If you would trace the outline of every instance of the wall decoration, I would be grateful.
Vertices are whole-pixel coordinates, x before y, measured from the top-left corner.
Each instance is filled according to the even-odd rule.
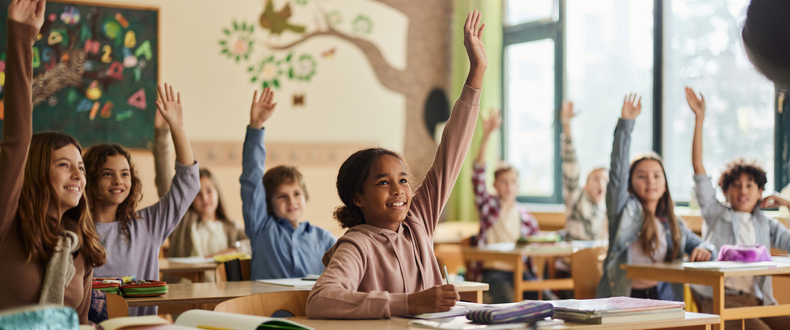
[[[155,99],[158,80],[158,10],[154,8],[108,5],[97,5],[59,0],[48,2],[46,20],[33,47],[33,124],[34,132],[49,131],[60,131],[74,136],[85,147],[101,143],[116,143],[132,148],[146,148],[153,139],[153,124],[156,107],[145,101]],[[0,34],[0,58],[5,59],[7,33],[3,30]],[[5,21],[8,13],[2,10],[0,20]],[[4,65],[0,65],[0,77],[4,69]],[[0,5],[7,6],[7,0],[3,0]],[[0,89],[0,99],[5,97]]]
[[[254,38],[251,52],[247,69],[253,76],[249,81],[260,86],[279,88],[286,83],[306,83],[321,72],[320,67],[335,56],[335,48],[303,50],[309,47],[296,47],[316,37],[334,37],[338,43],[349,44],[360,50],[368,60],[374,74],[385,88],[404,95],[406,99],[406,133],[403,152],[408,160],[415,177],[422,178],[432,162],[436,147],[433,137],[427,128],[425,105],[431,92],[437,89],[447,91],[450,87],[451,68],[452,30],[453,1],[443,0],[404,1],[400,0],[370,0],[407,17],[408,21],[404,50],[406,54],[406,67],[402,69],[389,64],[378,46],[368,38],[374,38],[376,29],[375,18],[371,13],[343,11],[343,5],[328,12],[324,9],[332,0],[315,1],[303,0],[261,0],[265,2],[263,13],[259,16],[260,34]],[[306,15],[292,15],[292,9]],[[281,40],[290,41],[284,44]]]

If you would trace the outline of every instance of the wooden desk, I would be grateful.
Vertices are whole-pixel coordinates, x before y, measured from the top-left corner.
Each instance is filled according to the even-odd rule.
[[[790,276],[790,267],[781,267],[770,269],[756,269],[726,270],[691,268],[685,268],[679,263],[658,263],[654,264],[630,265],[621,265],[621,268],[626,270],[629,279],[641,279],[677,283],[706,285],[713,287],[713,313],[721,316],[720,324],[714,325],[714,329],[724,329],[724,321],[766,317],[790,315],[790,304],[731,308],[724,308],[725,291],[724,282],[725,277],[738,276],[756,276],[761,275],[784,276]]]
[[[531,257],[536,265],[541,265],[546,264],[546,260],[552,260],[557,257],[571,257],[575,251],[594,246],[590,243],[575,244],[571,243],[557,243],[557,245],[550,246],[540,245],[531,245],[521,248],[515,248],[511,250],[500,250],[492,248],[463,247],[462,250],[464,261],[475,261],[479,262],[492,261],[502,261],[512,264],[514,270],[513,274],[514,300],[519,301],[524,292],[537,291],[540,299],[543,289],[562,290],[572,290],[574,286],[573,278],[557,279],[545,279],[539,278],[535,281],[524,281],[522,275],[525,269],[523,257]],[[553,266],[553,262],[550,261],[548,265]],[[542,276],[542,271],[539,271],[539,276]]]
[[[712,324],[718,323],[720,319],[717,315],[686,312],[685,319],[649,321],[649,323],[641,322],[599,325],[567,322],[565,329],[594,330],[604,329],[613,330],[646,329],[682,329],[686,330],[697,329],[701,330],[706,329],[710,329]],[[404,329],[410,329],[408,324],[411,319],[401,318],[370,320],[329,320],[309,319],[305,317],[294,317],[289,319],[300,324],[323,330],[385,329],[393,330]]]
[[[198,283],[205,282],[205,275],[206,271],[214,272],[219,265],[218,263],[201,263],[197,264],[189,263],[182,263],[170,261],[166,259],[159,259],[159,272],[163,275],[172,275],[186,278],[192,280],[193,283]]]
[[[180,283],[168,284],[168,293],[162,296],[152,297],[125,298],[129,307],[180,305],[197,305],[214,304],[238,297],[270,292],[293,291],[299,291],[304,289],[263,283],[251,281],[241,281],[239,282],[199,283]],[[475,302],[482,302],[482,292],[488,290],[488,284],[472,282],[452,282],[464,300]]]

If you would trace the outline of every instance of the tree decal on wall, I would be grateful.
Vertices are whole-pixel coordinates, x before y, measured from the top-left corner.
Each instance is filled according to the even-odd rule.
[[[258,17],[258,24],[254,31],[248,22],[241,22],[241,29],[237,29],[238,23],[233,23],[232,28],[225,29],[225,38],[220,41],[222,54],[238,62],[250,61],[253,52],[260,52],[260,59],[245,66],[251,76],[250,82],[261,86],[278,88],[288,81],[299,81],[308,82],[317,74],[320,63],[316,59],[333,55],[293,52],[295,47],[316,37],[323,36],[335,37],[339,42],[351,44],[362,52],[370,64],[376,76],[385,88],[404,95],[406,102],[406,137],[404,153],[416,178],[422,178],[432,162],[436,145],[424,123],[426,101],[431,90],[449,91],[451,71],[452,26],[453,2],[444,0],[403,1],[399,0],[372,0],[404,15],[408,18],[406,41],[406,69],[398,69],[388,64],[381,51],[374,43],[367,39],[377,27],[373,18],[366,13],[346,12],[339,10],[325,11],[322,4],[331,1],[303,0],[279,1],[265,0],[263,13]],[[316,12],[310,21],[297,22],[292,19],[292,10]],[[299,39],[286,43],[279,42],[283,34],[299,34]],[[349,24],[351,35],[340,31],[342,24]],[[250,44],[245,30],[254,42]]]

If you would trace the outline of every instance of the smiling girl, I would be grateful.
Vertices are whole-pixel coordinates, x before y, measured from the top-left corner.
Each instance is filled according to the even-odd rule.
[[[88,179],[87,194],[101,241],[107,252],[107,264],[95,270],[96,277],[135,275],[138,279],[159,280],[158,256],[161,245],[178,224],[200,189],[200,182],[197,163],[194,159],[183,125],[183,118],[180,93],[176,96],[172,88],[165,85],[164,91],[159,86],[159,101],[156,102],[158,110],[170,126],[176,153],[176,171],[170,191],[155,204],[135,212],[137,204],[141,198],[141,183],[134,168],[130,155],[123,147],[116,145],[98,145],[89,149],[84,156]],[[156,307],[131,307],[129,315],[156,315]]]
[[[32,134],[32,46],[44,21],[45,1],[11,0],[8,8],[4,103],[6,109],[0,146],[0,228],[0,253],[2,260],[0,271],[0,310],[36,304],[54,304],[75,308],[81,324],[87,324],[94,267],[101,266],[105,261],[105,252],[99,243],[83,191],[85,184],[84,167],[79,143],[68,135],[52,132]]]
[[[713,245],[704,241],[686,227],[680,218],[676,217],[673,210],[674,203],[670,194],[663,165],[660,158],[653,153],[639,157],[628,165],[632,129],[636,118],[641,112],[641,99],[632,94],[625,98],[622,113],[615,130],[613,148],[611,156],[610,179],[606,192],[607,215],[609,223],[609,244],[608,253],[604,263],[604,270],[597,292],[597,297],[624,296],[669,300],[683,300],[683,284],[671,284],[671,289],[663,282],[640,280],[631,280],[626,277],[626,271],[620,268],[620,264],[637,263],[648,263],[683,260],[684,253],[689,255],[689,261],[709,261],[716,250]]]
[[[323,261],[327,268],[312,289],[307,302],[307,317],[315,318],[371,319],[449,310],[459,298],[453,285],[442,285],[442,278],[433,250],[433,236],[438,220],[461,169],[472,139],[477,118],[483,75],[487,66],[487,60],[481,37],[485,25],[477,29],[482,15],[476,10],[468,15],[464,28],[464,42],[471,65],[466,83],[446,125],[435,158],[420,187],[413,193],[410,184],[411,177],[402,157],[393,151],[377,148],[361,150],[353,154],[342,165],[337,176],[337,191],[344,205],[336,209],[335,217],[347,231],[324,256]]]

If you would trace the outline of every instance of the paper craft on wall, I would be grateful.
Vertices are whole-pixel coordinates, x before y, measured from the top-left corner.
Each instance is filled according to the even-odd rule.
[[[153,124],[156,108],[149,100],[155,100],[158,77],[158,10],[153,8],[107,5],[87,5],[83,2],[48,1],[44,23],[33,47],[33,124],[34,132],[49,131],[58,131],[72,135],[85,147],[101,143],[114,143],[133,148],[146,148],[153,141]],[[7,34],[3,25],[0,35],[0,58],[5,59]],[[8,12],[1,11],[0,20],[5,21]],[[5,8],[9,0],[2,0],[0,4]],[[0,76],[4,69],[4,63],[0,67]],[[0,88],[0,99],[5,97]]]

